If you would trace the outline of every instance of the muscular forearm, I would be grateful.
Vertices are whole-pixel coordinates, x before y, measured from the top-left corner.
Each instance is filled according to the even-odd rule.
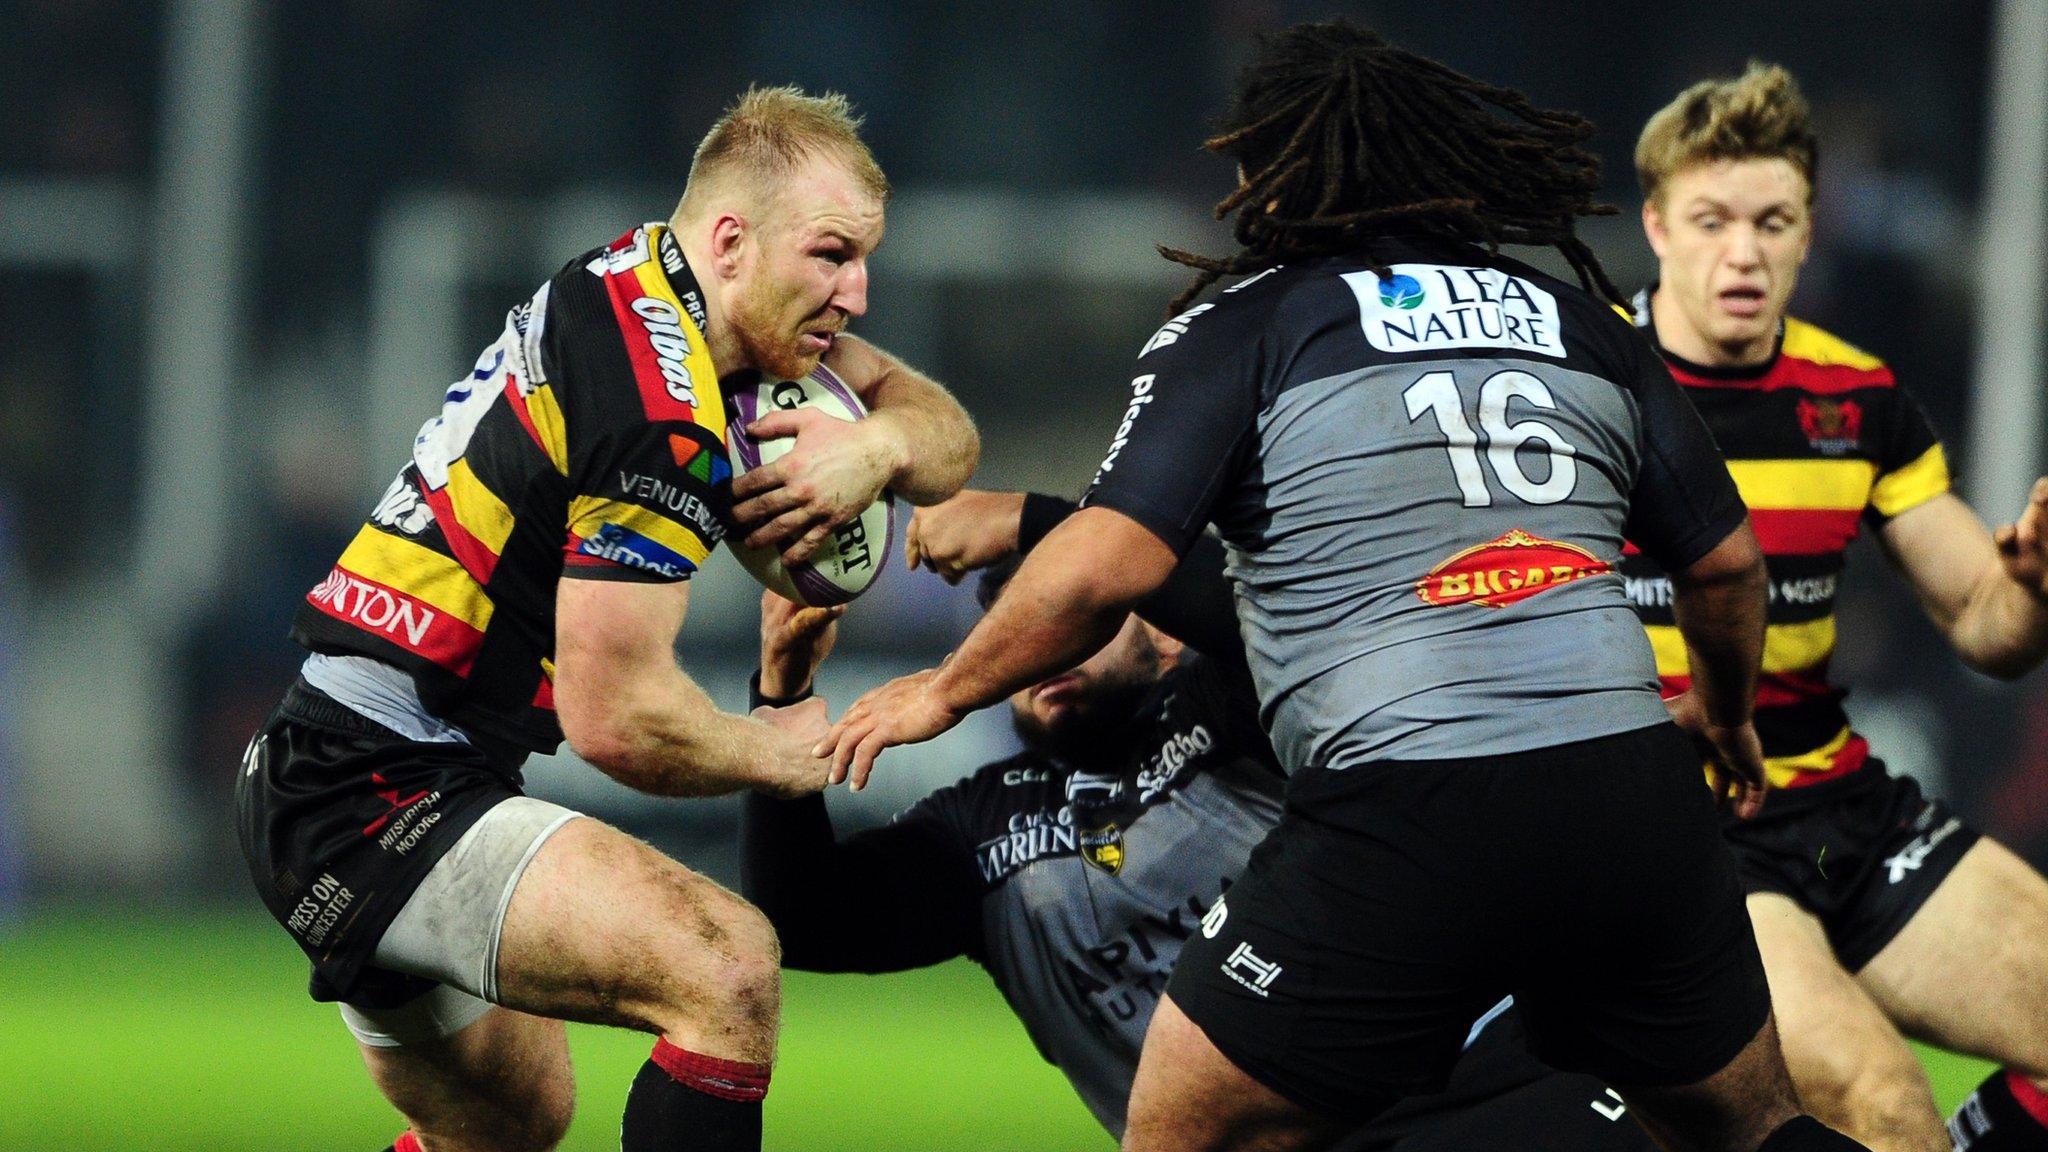
[[[577,753],[623,784],[649,794],[682,797],[716,796],[754,787],[780,792],[801,790],[800,767],[784,756],[775,730],[762,722],[721,711],[695,683],[677,669],[674,675],[619,691],[608,704],[603,723],[571,742]]]
[[[971,418],[946,389],[878,349],[867,346],[874,359],[876,377],[865,395],[872,421],[889,435],[895,466],[889,487],[898,495],[916,505],[934,504],[950,497],[964,486],[978,463],[979,440]]]
[[[1117,512],[1092,507],[1067,518],[1032,550],[992,608],[939,673],[934,684],[945,704],[962,713],[992,704],[1020,688],[1072,667],[1097,651],[1117,633],[1131,608],[1162,585],[1178,560],[1162,541]],[[1102,556],[1117,556],[1118,563],[1102,564]]]
[[[1736,728],[1750,722],[1765,630],[1767,575],[1760,561],[1753,568],[1701,577],[1673,576],[1673,613],[1687,649],[1694,690],[1711,725]]]
[[[2010,679],[2027,674],[2048,658],[2048,599],[2037,595],[2008,577],[2002,565],[1993,562],[1987,565],[1965,608],[1948,628],[1949,640],[1963,660],[1974,668],[1989,675]]]
[[[1193,545],[1158,590],[1138,602],[1133,609],[1145,621],[1197,651],[1215,659],[1241,663],[1245,655],[1229,581],[1225,573],[1226,558],[1222,544],[1206,534]],[[1028,552],[1077,507],[1071,502],[1033,492],[1025,497],[1019,518],[1018,550]]]

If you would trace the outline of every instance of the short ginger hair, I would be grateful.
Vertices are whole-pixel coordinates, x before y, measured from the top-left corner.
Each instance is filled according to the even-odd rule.
[[[710,190],[734,177],[744,177],[772,193],[783,178],[813,157],[824,155],[840,161],[877,200],[886,200],[891,188],[859,131],[862,121],[843,94],[808,95],[795,86],[753,87],[741,95],[710,128],[695,150],[684,193],[675,212],[678,220],[700,209]]]
[[[1752,60],[1740,77],[1709,80],[1692,85],[1648,120],[1637,143],[1634,163],[1645,200],[1656,203],[1665,184],[1678,172],[1694,164],[1722,160],[1785,159],[1806,178],[1811,201],[1817,165],[1817,144],[1808,103],[1793,77],[1783,67]]]

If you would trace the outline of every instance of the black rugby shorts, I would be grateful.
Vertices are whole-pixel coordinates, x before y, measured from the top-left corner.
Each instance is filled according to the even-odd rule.
[[[1727,820],[1724,830],[1734,850],[1746,891],[1781,893],[1819,919],[1842,966],[1852,973],[1861,970],[1903,929],[1981,836],[1938,800],[1924,796],[1914,779],[1890,774],[1874,757],[1853,774],[1814,785],[1771,792],[1761,814],[1749,821]]]
[[[316,1001],[344,1000],[366,1008],[396,1007],[432,987],[434,981],[377,968],[370,960],[385,931],[438,860],[493,806],[520,793],[517,767],[499,764],[471,744],[412,741],[341,705],[300,680],[257,734],[238,773],[234,802],[240,843],[252,879],[267,909],[300,946],[314,965],[309,991]]]
[[[1689,738],[1665,724],[1633,732],[1513,755],[1448,761],[1381,762],[1338,772],[1306,768],[1290,781],[1284,817],[1184,950],[1168,987],[1173,999],[1236,1066],[1290,1100],[1325,1115],[1364,1121],[1401,1097],[1441,1089],[1472,1021],[1505,993],[1513,993],[1539,1059],[1623,1087],[1695,1083],[1721,1069],[1753,1039],[1768,1017],[1769,996],[1737,873]]]

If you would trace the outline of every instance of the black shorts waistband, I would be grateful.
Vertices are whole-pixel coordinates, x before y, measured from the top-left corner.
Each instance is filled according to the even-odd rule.
[[[289,686],[278,708],[278,714],[292,720],[358,736],[397,741],[409,741],[413,739],[382,725],[328,696],[300,676]],[[521,768],[528,755],[526,750],[501,742],[480,738],[473,733],[465,733],[468,743],[483,753],[492,769],[501,773],[516,783],[521,780]]]
[[[301,677],[289,686],[278,709],[280,714],[296,721],[357,735],[403,740],[407,737],[351,709],[323,693]]]

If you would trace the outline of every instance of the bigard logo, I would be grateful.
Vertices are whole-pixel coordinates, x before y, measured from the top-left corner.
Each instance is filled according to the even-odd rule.
[[[1492,541],[1460,552],[1438,564],[1416,587],[1418,597],[1432,606],[1448,606],[1474,603],[1493,608],[1504,607],[1557,586],[1611,571],[1610,565],[1576,545],[1539,538],[1517,528]]]
[[[1460,348],[1507,348],[1559,358],[1566,356],[1559,329],[1559,313],[1555,296],[1536,284],[1498,269],[1424,264],[1393,264],[1392,275],[1384,280],[1371,270],[1343,274],[1358,301],[1363,331],[1370,344],[1381,352],[1398,353]]]

